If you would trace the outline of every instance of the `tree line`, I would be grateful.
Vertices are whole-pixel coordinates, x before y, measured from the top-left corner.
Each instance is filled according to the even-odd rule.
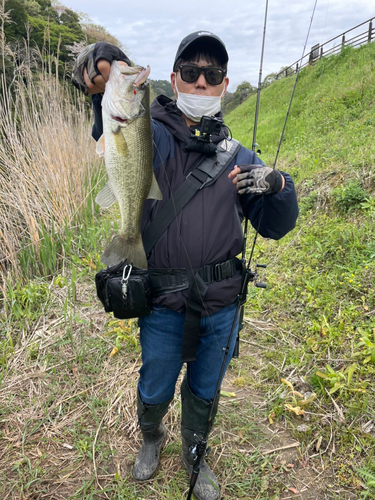
[[[74,52],[73,47],[78,44],[88,44],[103,40],[121,46],[120,42],[103,27],[95,24],[84,14],[80,14],[53,0],[5,0],[3,17],[2,22],[4,35],[7,43],[11,44],[23,39],[28,40],[31,47],[34,43],[40,49],[47,46],[49,51],[55,54],[59,53],[59,59],[65,63]]]
[[[35,74],[40,68],[40,64],[51,64],[62,80],[70,76],[74,61],[77,55],[86,45],[100,41],[106,41],[122,48],[120,41],[112,35],[102,26],[94,24],[86,14],[76,12],[66,7],[57,0],[0,0],[0,52],[1,72],[3,76],[0,80],[0,88],[4,87],[11,89],[16,76],[26,77],[30,70]]]
[[[228,92],[227,91],[223,99],[222,108],[224,115],[230,112],[238,106],[242,104],[246,99],[252,95],[257,93],[257,88],[246,81],[244,81],[238,85],[234,93]],[[274,72],[266,76],[263,80],[261,84],[261,89],[268,87],[272,82],[276,80],[278,72]],[[280,80],[280,74],[279,77]]]

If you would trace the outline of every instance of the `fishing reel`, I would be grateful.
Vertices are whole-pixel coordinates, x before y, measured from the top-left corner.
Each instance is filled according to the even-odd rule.
[[[224,124],[222,120],[212,116],[202,116],[198,128],[191,127],[192,133],[190,138],[187,143],[186,147],[189,151],[193,151],[203,153],[209,155],[213,155],[216,151],[217,145],[212,142],[212,135],[220,135],[222,128]]]
[[[264,289],[268,287],[267,286],[266,283],[258,281],[259,274],[258,273],[258,268],[260,268],[264,269],[268,266],[265,264],[256,264],[254,270],[250,268],[246,268],[245,280],[243,289],[245,293],[242,297],[241,304],[243,306],[246,302],[247,293],[249,282],[253,282],[255,287]]]
[[[250,282],[254,282],[255,287],[264,289],[268,286],[263,282],[258,282],[258,268],[262,268],[264,269],[268,266],[265,264],[256,264],[254,271],[250,267],[246,267],[244,279],[241,292],[239,296],[239,303],[240,307],[239,318],[239,328],[233,354],[233,358],[239,358],[239,332],[243,329],[244,313],[244,307],[246,303],[247,298],[248,286]],[[247,261],[243,261],[245,266]]]
[[[266,283],[258,281],[258,273],[257,269],[260,268],[266,269],[267,265],[268,264],[256,264],[255,269],[254,273],[253,271],[254,277],[253,279],[255,287],[259,288],[263,288],[263,289],[267,288],[267,287]]]
[[[207,457],[210,451],[210,447],[206,448],[207,444],[207,440],[202,440],[193,444],[189,447],[187,459],[188,463],[193,466],[197,461],[199,456],[202,456]]]

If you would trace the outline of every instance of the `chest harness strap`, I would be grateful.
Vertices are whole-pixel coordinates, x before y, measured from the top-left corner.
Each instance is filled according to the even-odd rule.
[[[189,173],[185,180],[157,214],[151,223],[146,229],[143,235],[143,243],[147,257],[161,236],[178,214],[198,191],[204,187],[212,185],[226,169],[237,153],[241,146],[239,142],[233,139],[229,141],[225,139],[217,146],[216,155],[204,158],[202,162],[193,170]],[[195,361],[200,332],[200,323],[202,311],[204,307],[203,302],[209,283],[233,277],[236,272],[243,267],[241,261],[235,258],[221,263],[210,264],[192,272],[188,271],[189,285],[181,287],[176,281],[177,275],[170,276],[168,271],[164,274],[159,274],[153,287],[158,295],[190,287],[185,317],[181,362]],[[150,269],[151,286],[153,284],[153,270]]]

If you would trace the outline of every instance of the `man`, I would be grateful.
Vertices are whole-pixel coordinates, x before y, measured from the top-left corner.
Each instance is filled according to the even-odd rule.
[[[218,398],[214,398],[225,351],[235,316],[242,279],[241,267],[235,257],[242,251],[243,237],[240,221],[246,216],[263,237],[279,239],[294,227],[299,212],[293,182],[289,175],[266,167],[254,152],[239,145],[223,174],[197,191],[164,232],[148,257],[149,268],[186,268],[194,278],[189,289],[161,295],[153,300],[153,310],[150,315],[139,319],[142,366],[139,373],[137,413],[144,442],[133,467],[133,477],[140,481],[152,478],[159,466],[159,457],[167,432],[162,420],[174,395],[176,382],[182,367],[181,351],[188,350],[186,374],[181,386],[182,412],[181,422],[182,460],[190,475],[192,471],[194,448],[211,429],[217,410]],[[236,142],[227,140],[228,132],[222,121],[220,105],[229,83],[227,72],[228,55],[224,44],[215,34],[206,31],[192,33],[183,39],[177,51],[170,82],[177,100],[172,100],[162,95],[157,97],[151,107],[154,148],[154,172],[163,195],[163,201],[146,200],[142,225],[143,233],[196,166],[207,157],[219,158],[219,150],[234,147]],[[117,60],[130,65],[129,59],[118,49],[102,42],[86,49],[77,61],[73,75],[75,85],[93,95],[95,118],[93,136],[97,141],[102,131],[100,104],[112,61]],[[218,482],[204,459],[193,494],[200,500],[217,500],[220,496]],[[199,140],[201,116],[216,117],[219,121],[218,130],[205,141]],[[186,325],[198,313],[198,334],[193,348],[194,327],[189,330]],[[226,363],[227,368],[235,346],[236,335],[233,335]],[[192,299],[194,286],[198,287],[198,298]]]

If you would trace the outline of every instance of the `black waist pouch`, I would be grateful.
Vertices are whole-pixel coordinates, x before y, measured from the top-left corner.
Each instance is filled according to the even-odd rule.
[[[114,316],[119,319],[126,319],[146,316],[150,314],[152,309],[151,294],[151,286],[148,271],[137,268],[129,264],[128,265],[126,260],[119,264],[102,270],[96,274],[95,279],[98,297],[104,306],[106,312],[113,312]]]

